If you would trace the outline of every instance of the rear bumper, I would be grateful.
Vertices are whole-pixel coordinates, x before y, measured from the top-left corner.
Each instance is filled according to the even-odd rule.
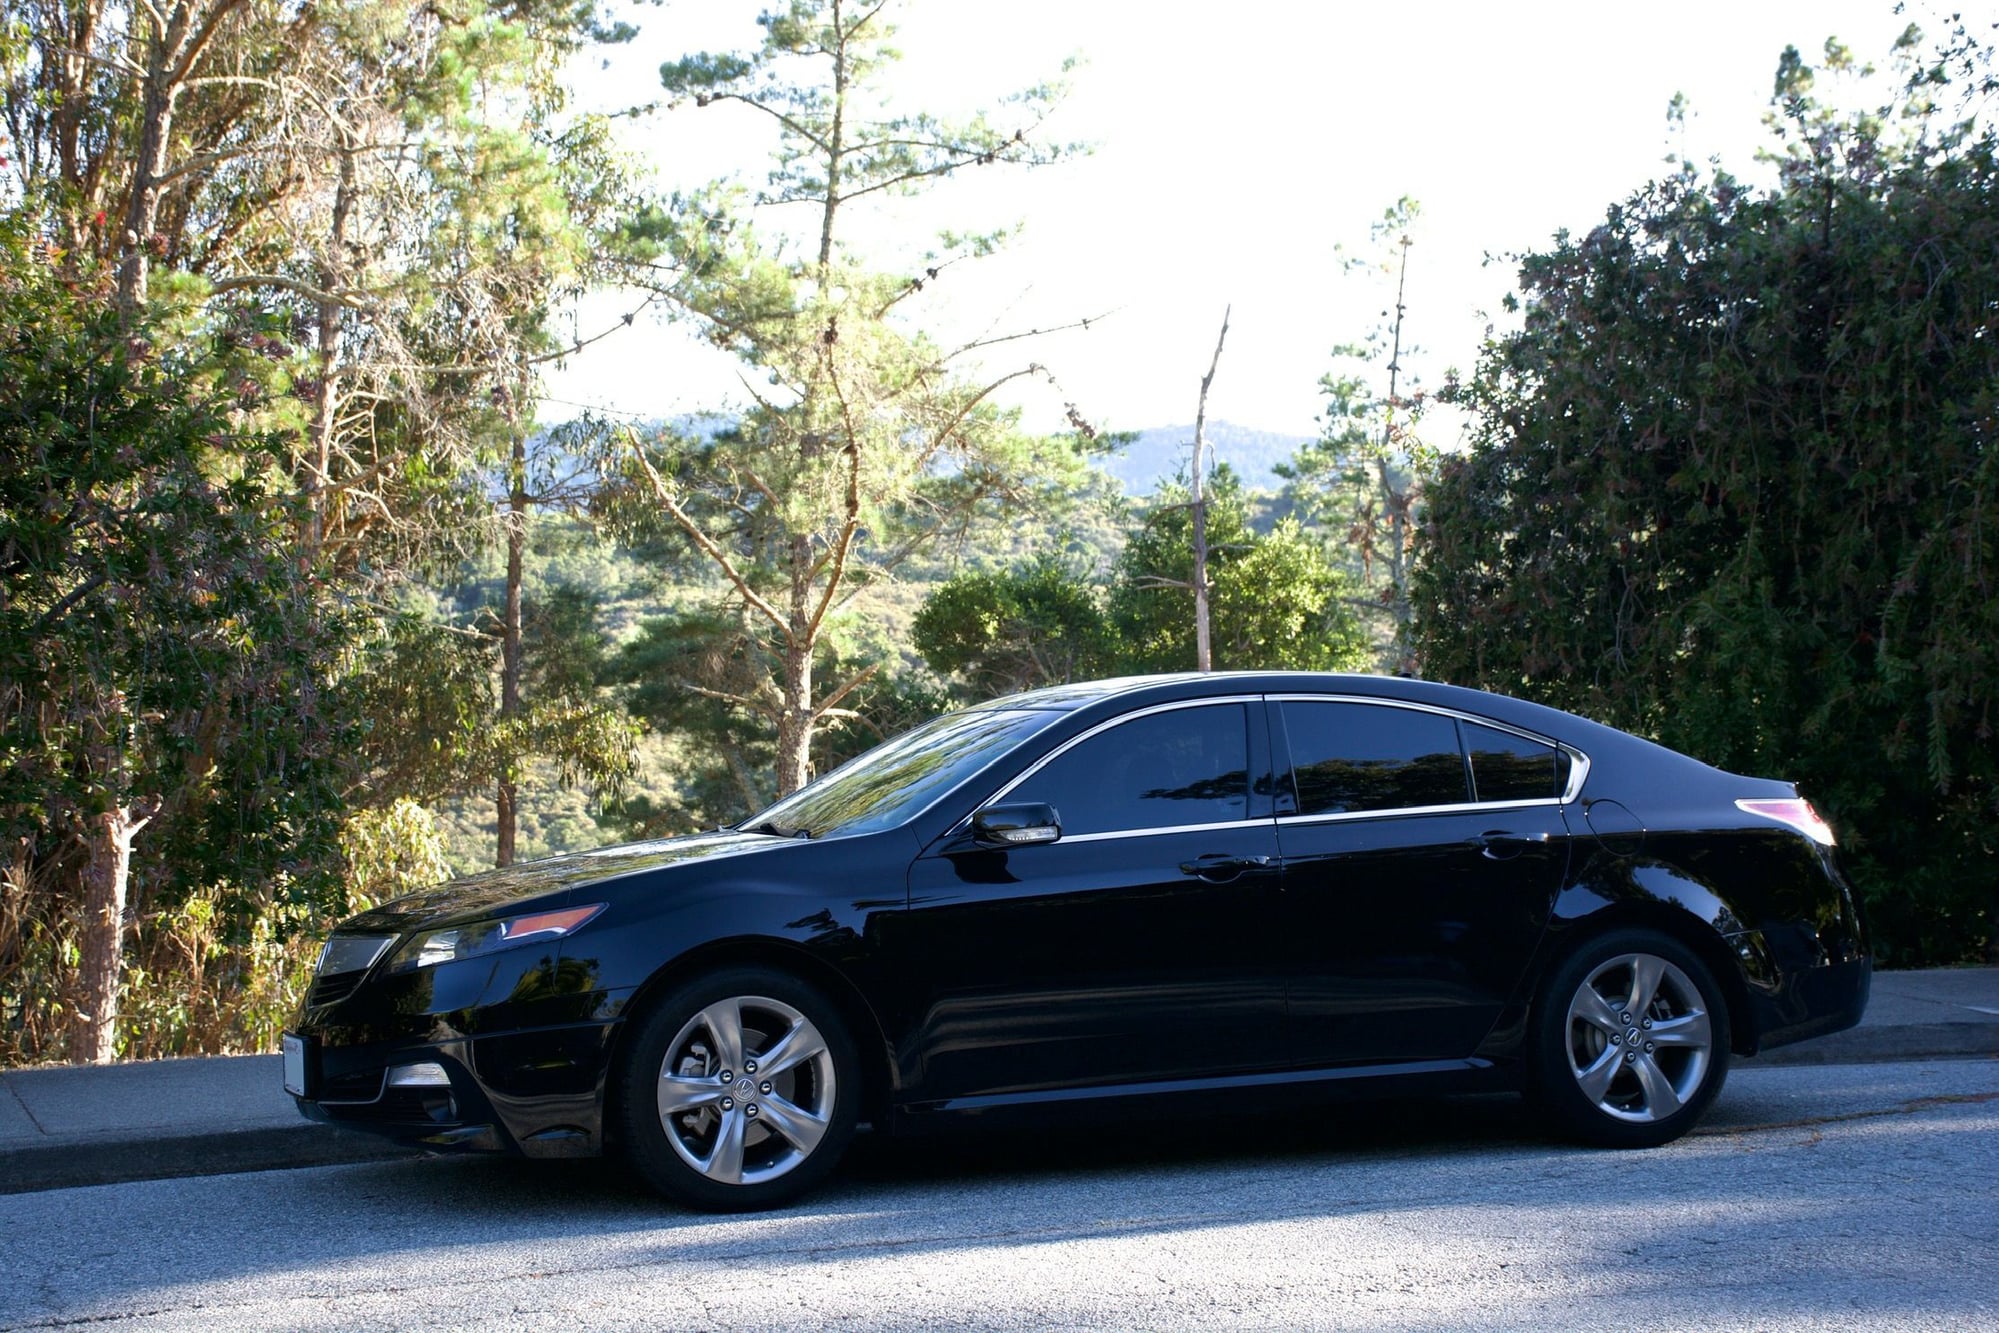
[[[307,1031],[306,1094],[294,1098],[304,1116],[437,1151],[517,1152],[532,1157],[593,1156],[602,1152],[604,1088],[616,1021],[426,1041],[394,1041],[338,1046],[323,1045]],[[423,1070],[426,1065],[442,1070],[447,1083],[392,1083],[391,1071]]]
[[[1764,1051],[1855,1027],[1864,1015],[1871,988],[1872,958],[1865,957],[1803,969],[1786,975],[1780,985],[1771,990],[1752,989],[1749,999],[1753,1029],[1758,1035],[1756,1051]]]

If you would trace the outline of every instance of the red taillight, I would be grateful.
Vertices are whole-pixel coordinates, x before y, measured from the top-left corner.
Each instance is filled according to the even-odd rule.
[[[1807,800],[1800,798],[1777,798],[1773,799],[1740,799],[1735,802],[1738,808],[1748,813],[1773,820],[1793,828],[1826,847],[1835,846],[1836,839],[1832,829]]]

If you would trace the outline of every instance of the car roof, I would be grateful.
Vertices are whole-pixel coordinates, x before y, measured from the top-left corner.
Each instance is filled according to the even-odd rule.
[[[1637,748],[1713,773],[1709,766],[1642,738],[1559,709],[1502,694],[1408,677],[1373,674],[1293,671],[1238,671],[1230,672],[1188,672],[1122,677],[1049,686],[976,704],[977,709],[1076,712],[1102,705],[1123,707],[1233,694],[1282,694],[1338,695],[1413,703],[1484,717],[1598,755]]]
[[[1480,713],[1525,726],[1559,721],[1596,726],[1574,715],[1506,696],[1407,677],[1360,673],[1258,671],[1168,673],[1120,677],[1054,685],[982,702],[975,709],[1074,711],[1112,700],[1135,701],[1135,696],[1148,696],[1163,700],[1243,693],[1275,694],[1294,693],[1348,695],[1392,699]]]

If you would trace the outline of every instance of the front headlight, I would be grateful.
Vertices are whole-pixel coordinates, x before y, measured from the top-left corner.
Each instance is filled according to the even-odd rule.
[[[606,905],[602,903],[480,921],[417,933],[404,941],[391,956],[386,967],[389,972],[403,972],[480,956],[535,941],[561,938],[577,930],[600,913]]]
[[[394,941],[394,936],[350,936],[337,934],[330,937],[323,946],[315,966],[315,975],[339,975],[367,970]]]

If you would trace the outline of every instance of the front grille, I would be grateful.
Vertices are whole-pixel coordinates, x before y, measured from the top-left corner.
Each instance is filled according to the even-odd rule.
[[[367,974],[364,970],[333,975],[316,977],[305,1001],[309,1007],[320,1007],[339,1003],[351,995],[358,987]]]

